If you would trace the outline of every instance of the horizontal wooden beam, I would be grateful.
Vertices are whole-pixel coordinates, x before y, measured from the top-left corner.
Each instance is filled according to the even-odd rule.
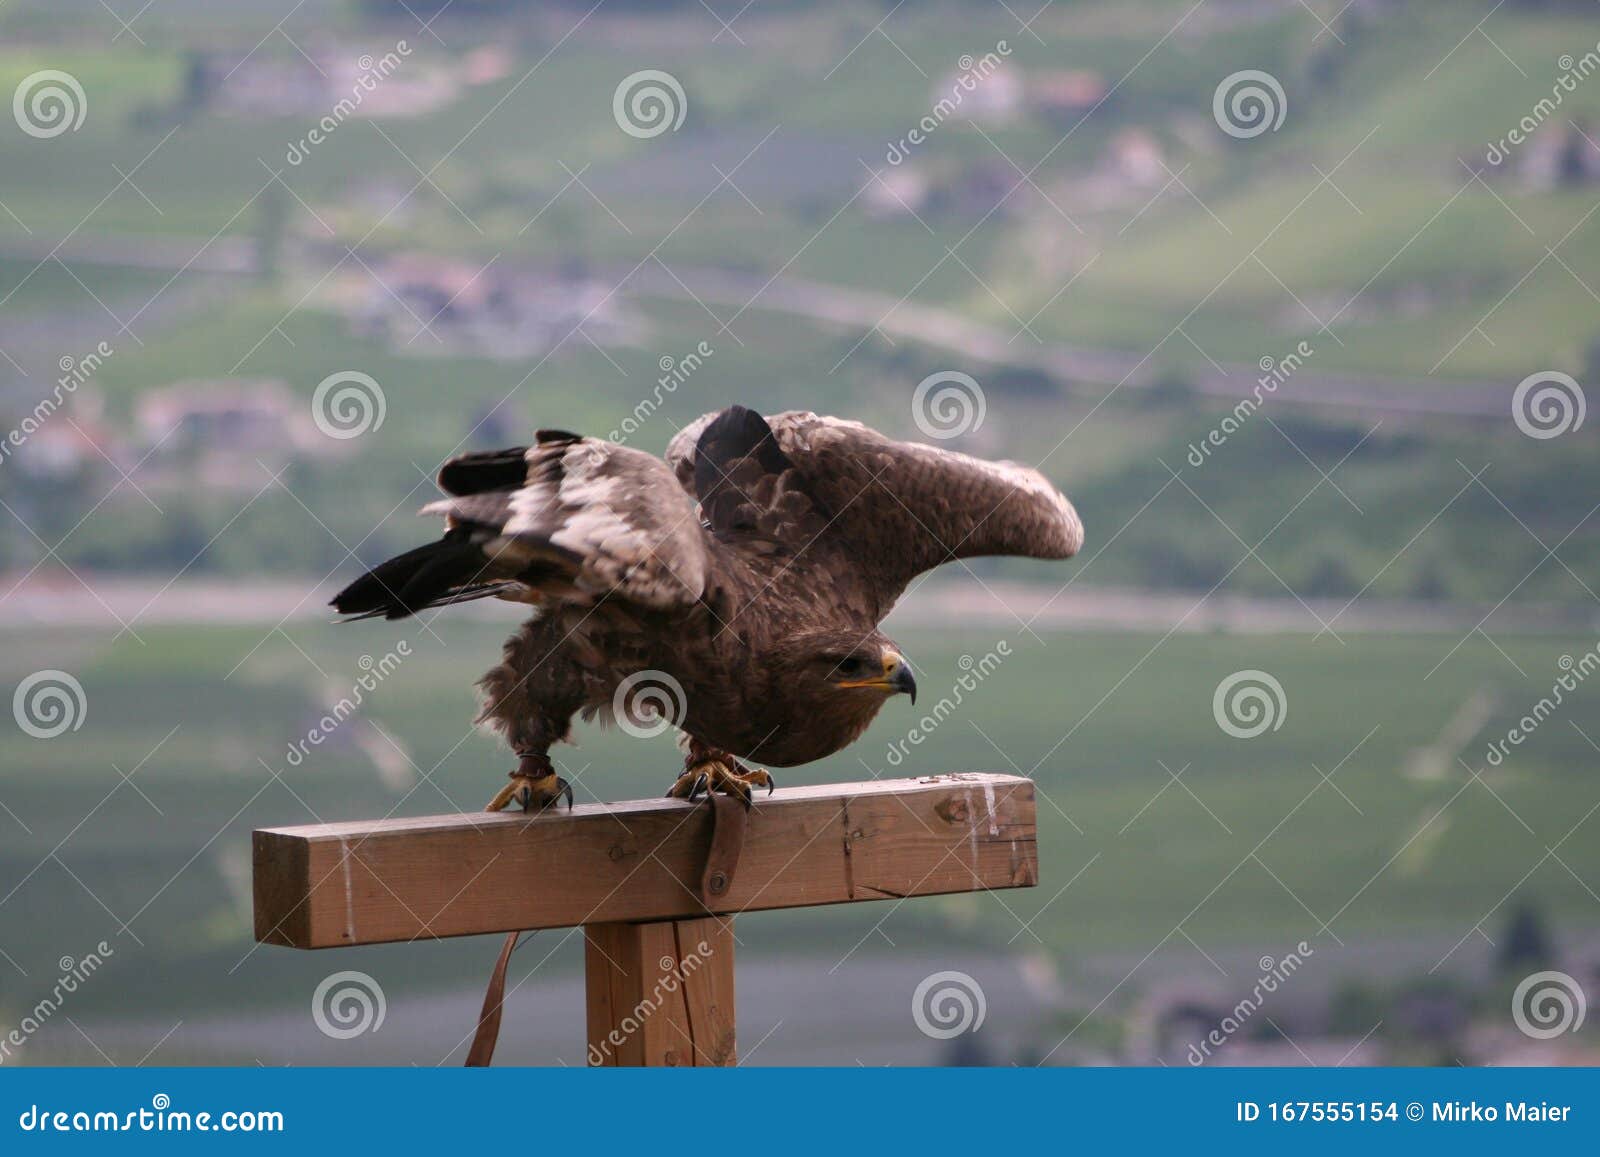
[[[255,933],[262,942],[304,949],[604,923],[687,919],[708,915],[698,890],[711,838],[709,806],[661,799],[589,805],[535,815],[484,813],[267,829],[254,832]],[[734,880],[714,910],[725,913],[1028,886],[1038,880],[1034,785],[1022,776],[964,773],[923,778],[792,788],[757,799]]]

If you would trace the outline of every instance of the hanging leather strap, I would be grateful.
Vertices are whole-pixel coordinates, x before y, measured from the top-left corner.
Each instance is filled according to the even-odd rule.
[[[701,880],[701,899],[708,909],[716,910],[723,902],[733,882],[737,864],[745,842],[749,819],[748,803],[730,795],[714,794],[709,797],[712,809],[712,838]]]
[[[514,931],[508,933],[490,978],[475,1034],[465,1062],[467,1067],[485,1067],[491,1063],[496,1046],[501,1022],[507,968],[521,933]]]

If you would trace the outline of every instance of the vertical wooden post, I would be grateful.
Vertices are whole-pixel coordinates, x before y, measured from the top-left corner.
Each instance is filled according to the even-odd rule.
[[[601,1066],[730,1066],[736,1063],[733,917],[709,917],[639,923],[608,922],[586,925],[587,1030],[589,1064]]]

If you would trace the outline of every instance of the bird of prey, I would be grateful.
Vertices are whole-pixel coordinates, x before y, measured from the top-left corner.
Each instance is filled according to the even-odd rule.
[[[520,761],[489,808],[542,809],[573,793],[548,758],[551,745],[569,739],[572,716],[626,718],[636,709],[622,698],[654,679],[658,694],[639,714],[666,719],[684,734],[685,767],[667,795],[691,800],[707,790],[732,794],[749,805],[753,787],[773,788],[771,774],[742,760],[788,768],[826,757],[858,738],[890,696],[917,691],[911,667],[878,626],[913,577],[944,562],[988,554],[1067,559],[1083,544],[1082,523],[1070,502],[1037,470],[891,439],[857,422],[790,411],[766,418],[737,404],[694,421],[672,440],[664,458],[608,441],[555,430],[539,430],[531,446],[450,458],[437,478],[447,497],[422,509],[446,518],[443,538],[384,562],[340,592],[332,604],[342,615],[400,619],[427,608],[490,596],[532,604],[538,610],[504,646],[502,662],[484,676],[481,722],[499,731]]]

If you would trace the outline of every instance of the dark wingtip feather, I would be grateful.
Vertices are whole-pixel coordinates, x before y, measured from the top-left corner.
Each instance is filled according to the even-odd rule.
[[[444,463],[438,474],[438,485],[448,494],[463,496],[493,490],[515,490],[526,482],[526,447],[514,447],[503,450],[472,453],[456,457]]]
[[[535,436],[536,442],[542,445],[553,444],[566,444],[581,441],[583,436],[572,432],[556,429],[541,429],[536,431]]]

